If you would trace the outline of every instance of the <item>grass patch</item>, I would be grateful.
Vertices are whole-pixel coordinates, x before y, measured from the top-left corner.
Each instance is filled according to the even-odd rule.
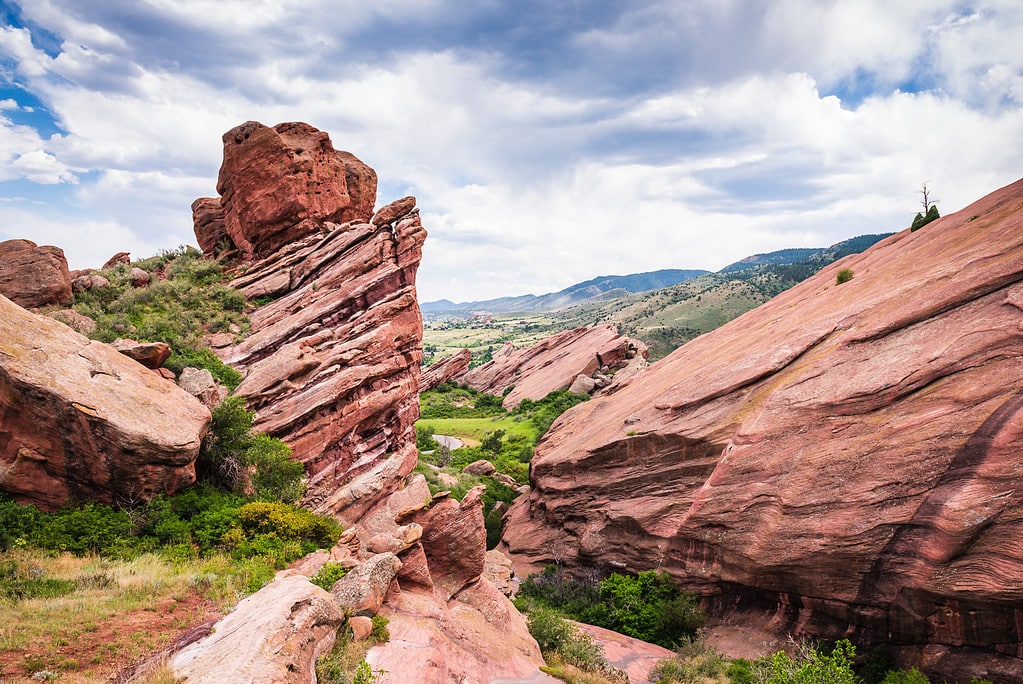
[[[388,620],[382,616],[378,615],[373,617],[373,629],[368,639],[360,642],[354,641],[351,628],[347,623],[340,628],[334,647],[331,651],[318,659],[316,665],[317,682],[321,684],[370,684],[376,681],[381,671],[374,671],[365,658],[370,648],[379,643],[386,643],[391,638],[387,628]]]
[[[247,575],[230,556],[222,555],[182,562],[172,561],[154,553],[125,560],[23,549],[5,551],[0,562],[72,586],[71,590],[57,597],[43,596],[0,599],[0,663],[4,672],[27,680],[40,671],[58,672],[60,682],[105,681],[111,674],[155,650],[165,647],[177,632],[234,604],[246,591]]]
[[[507,436],[520,436],[530,439],[535,435],[535,429],[532,424],[514,416],[506,415],[476,418],[442,418],[422,419],[416,424],[426,428],[436,434],[451,436],[464,440],[472,440],[479,443],[490,434],[502,429]]]

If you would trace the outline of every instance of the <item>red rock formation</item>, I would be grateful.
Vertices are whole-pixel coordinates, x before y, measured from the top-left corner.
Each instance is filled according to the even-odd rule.
[[[141,343],[134,340],[117,338],[111,345],[117,351],[150,369],[158,369],[168,360],[172,353],[170,346],[162,342],[155,342]]]
[[[224,682],[245,682],[267,684],[305,684],[316,681],[316,659],[330,651],[335,641],[337,630],[346,621],[341,609],[329,593],[292,571],[283,571],[271,583],[245,599],[205,637],[190,644],[173,654],[167,663],[177,678],[196,684],[220,684]]]
[[[241,344],[216,351],[246,376],[236,391],[257,413],[255,427],[285,440],[304,464],[310,481],[306,504],[319,511],[332,511],[353,522],[398,485],[417,463],[414,423],[418,416],[419,365],[421,358],[422,323],[415,292],[415,278],[425,234],[411,197],[401,201],[390,222],[336,224],[331,221],[351,217],[369,220],[375,199],[376,174],[350,154],[334,152],[327,135],[305,124],[281,124],[273,128],[250,122],[227,132],[219,185],[229,233],[240,248],[269,256],[252,264],[233,284],[250,298],[274,298],[251,315],[254,330]]]
[[[107,270],[123,264],[125,265],[130,264],[130,252],[119,252],[115,254],[104,263],[100,270]]]
[[[49,317],[32,314],[0,296],[0,446],[0,469],[6,476],[0,486],[17,500],[50,510],[78,499],[97,499],[106,503],[146,500],[157,494],[169,494],[194,482],[194,460],[210,422],[210,411],[185,392],[102,342],[91,341]]]
[[[29,240],[16,239],[0,242],[0,294],[22,307],[40,307],[69,303],[72,297],[70,272],[63,251],[54,246],[39,246]]]
[[[517,349],[509,343],[493,355],[493,360],[464,374],[459,381],[477,390],[499,395],[512,388],[505,397],[504,406],[509,409],[515,407],[525,398],[537,400],[556,390],[569,388],[580,374],[588,376],[598,373],[603,369],[616,370],[631,365],[643,365],[648,355],[647,345],[639,341],[620,336],[612,325],[602,325],[593,327],[581,327],[554,335],[529,348]]]
[[[423,527],[422,545],[425,551],[434,585],[446,591],[449,597],[457,594],[466,587],[480,580],[484,570],[486,555],[486,532],[484,522],[482,496],[486,487],[480,486],[470,490],[460,503],[445,494],[437,494],[428,508],[416,512],[410,519]]]
[[[1022,180],[916,232],[902,231],[862,254],[847,257],[748,314],[681,347],[611,396],[598,397],[567,412],[537,448],[530,472],[534,490],[514,503],[503,540],[520,564],[542,562],[556,555],[568,566],[604,564],[635,570],[660,567],[703,594],[712,612],[749,611],[748,621],[799,634],[848,635],[863,642],[893,642],[904,658],[942,676],[1013,681],[1023,667],[1020,631],[1023,619],[1023,493],[1023,373],[1023,184]],[[836,272],[851,268],[854,279],[836,286]]]
[[[198,198],[191,205],[194,231],[200,248],[204,254],[216,258],[226,249],[233,249],[234,245],[226,229],[224,210],[221,204],[220,198]]]
[[[250,256],[268,257],[282,246],[320,230],[324,222],[369,221],[376,195],[376,175],[371,169],[349,153],[334,150],[328,135],[304,123],[284,123],[272,128],[250,121],[227,132],[223,136],[224,156],[217,187],[220,194],[226,232],[237,247]],[[205,241],[217,230],[215,213],[209,201],[200,204],[200,220],[210,219],[201,232]]]
[[[467,349],[463,349],[450,356],[442,358],[425,369],[422,375],[419,391],[424,392],[435,388],[440,385],[460,377],[468,371],[472,353]]]

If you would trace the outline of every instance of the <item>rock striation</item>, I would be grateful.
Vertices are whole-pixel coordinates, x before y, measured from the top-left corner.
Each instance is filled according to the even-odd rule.
[[[236,391],[257,414],[254,427],[286,441],[306,468],[309,486],[305,504],[317,511],[338,513],[345,521],[354,521],[400,484],[416,465],[415,430],[422,349],[422,321],[416,298],[415,277],[426,235],[413,198],[403,198],[378,210],[373,224],[376,174],[351,154],[334,150],[327,135],[305,124],[283,124],[270,128],[250,121],[224,135],[224,159],[218,186],[228,234],[238,248],[257,257],[232,284],[250,299],[265,302],[250,315],[253,331],[241,344],[216,348],[221,357],[245,376]]]
[[[194,462],[210,423],[210,412],[190,395],[105,343],[90,340],[53,319],[30,313],[0,295],[0,443],[0,467],[5,476],[0,486],[17,500],[50,510],[80,499],[94,499],[110,504],[147,500],[157,494],[170,494],[195,481]]]
[[[643,342],[620,336],[613,326],[602,325],[590,327],[582,327],[556,334],[531,347],[520,349],[509,343],[493,355],[493,360],[462,375],[458,381],[480,391],[505,396],[504,407],[512,409],[524,399],[538,400],[555,390],[570,388],[580,375],[590,377],[595,382],[583,391],[590,392],[609,386],[616,371],[623,371],[622,377],[630,376],[646,365],[648,350]]]
[[[39,246],[30,240],[17,239],[0,242],[0,293],[21,307],[32,308],[68,304],[72,298],[71,278],[66,259],[62,250],[52,246]]]
[[[557,558],[570,567],[605,565],[633,570],[662,568],[702,595],[713,613],[745,613],[750,623],[800,635],[849,636],[863,644],[891,642],[902,659],[939,676],[1013,681],[1023,669],[1023,545],[1023,468],[1023,181],[1019,181],[917,231],[897,233],[864,253],[848,257],[725,326],[691,341],[612,394],[581,404],[562,417],[538,447],[531,468],[532,491],[512,505],[503,542],[521,567]],[[840,269],[851,269],[851,281],[835,284]]]
[[[450,356],[441,359],[423,370],[419,391],[424,392],[435,388],[442,384],[455,380],[465,374],[469,369],[471,358],[471,353],[469,349],[463,349]]]

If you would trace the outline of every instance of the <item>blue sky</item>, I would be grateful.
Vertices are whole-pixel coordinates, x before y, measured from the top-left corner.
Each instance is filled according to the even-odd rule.
[[[336,148],[351,151],[376,169],[381,180],[378,205],[414,193],[429,234],[419,278],[420,298],[462,300],[552,291],[595,276],[674,268],[719,268],[748,254],[789,247],[824,246],[858,234],[902,229],[917,211],[919,184],[926,180],[946,214],[1023,175],[1023,3],[893,0],[693,0],[689,1],[425,0],[124,0],[0,0],[0,239],[24,237],[63,248],[73,269],[98,265],[122,249],[138,258],[194,241],[189,207],[193,198],[214,195],[223,132],[244,121],[305,121],[329,133]]]

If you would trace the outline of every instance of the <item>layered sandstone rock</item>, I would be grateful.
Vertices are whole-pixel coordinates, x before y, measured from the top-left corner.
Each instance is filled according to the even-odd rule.
[[[305,124],[281,124],[273,128],[250,122],[227,132],[219,184],[228,234],[240,249],[266,257],[255,262],[232,284],[251,299],[272,299],[251,314],[253,331],[239,346],[218,346],[217,353],[245,376],[236,391],[258,415],[254,427],[286,441],[305,465],[310,484],[305,504],[316,510],[334,512],[353,522],[398,485],[417,463],[414,423],[417,418],[422,326],[414,285],[425,234],[412,197],[391,204],[371,225],[377,175],[349,153],[335,152],[327,135]]]
[[[426,368],[423,372],[420,385],[420,391],[424,392],[435,388],[442,384],[459,378],[468,371],[471,359],[471,352],[467,349],[463,349],[453,355],[443,358]]]
[[[235,248],[226,228],[224,211],[219,198],[198,198],[191,204],[194,231],[198,244],[204,254],[217,258],[221,252]]]
[[[1023,591],[1023,468],[1023,184],[1022,180],[916,232],[895,234],[863,254],[847,257],[748,314],[683,346],[613,394],[579,405],[560,420],[537,448],[531,470],[532,492],[514,503],[507,524],[504,542],[521,565],[558,558],[568,566],[603,565],[637,570],[660,567],[703,595],[712,611],[749,611],[749,621],[798,634],[847,635],[863,643],[892,642],[905,660],[945,676],[1009,681],[1023,669],[1020,632]],[[852,269],[853,280],[836,286],[839,269]]]
[[[0,296],[0,446],[0,464],[7,476],[0,486],[17,500],[31,503],[50,510],[78,499],[95,499],[110,504],[146,500],[157,494],[170,494],[194,481],[194,461],[210,422],[210,412],[189,394],[106,344],[89,340],[56,320],[30,313]]]
[[[458,381],[478,390],[498,395],[505,395],[504,406],[509,409],[515,407],[524,399],[538,400],[555,390],[570,388],[579,376],[604,375],[600,383],[594,382],[591,390],[608,386],[611,381],[608,373],[624,370],[623,376],[630,376],[646,364],[648,349],[644,343],[620,335],[612,325],[590,327],[581,327],[554,335],[529,348],[518,349],[509,343],[493,355],[493,360],[462,375]]]
[[[224,157],[217,185],[225,232],[236,246],[249,256],[267,257],[288,243],[320,230],[324,222],[369,221],[376,198],[376,173],[350,153],[336,151],[326,133],[304,123],[282,123],[272,128],[250,120],[223,135]],[[219,215],[211,200],[193,202],[193,216],[203,228],[195,232],[212,249],[219,241]]]
[[[311,583],[305,576],[286,571],[277,576],[274,581],[245,599],[205,637],[173,654],[167,663],[177,677],[194,684],[218,684],[228,681],[239,684],[306,684],[316,681],[315,666],[317,658],[332,649],[338,628],[345,622],[343,612],[330,593]]]
[[[421,538],[400,556],[403,564],[380,612],[389,619],[390,642],[373,647],[366,658],[375,670],[383,670],[381,684],[412,682],[439,684],[450,682],[557,682],[542,673],[543,658],[523,619],[502,591],[482,577],[485,567],[485,531],[480,488],[470,491],[460,503],[443,494],[431,498],[423,476],[412,477],[408,486],[395,492],[359,523],[359,529],[375,539],[385,533],[400,537],[402,528],[421,528]]]
[[[69,303],[72,297],[71,278],[66,259],[62,250],[52,246],[39,246],[29,240],[18,239],[0,242],[0,294],[21,306],[34,308]]]

